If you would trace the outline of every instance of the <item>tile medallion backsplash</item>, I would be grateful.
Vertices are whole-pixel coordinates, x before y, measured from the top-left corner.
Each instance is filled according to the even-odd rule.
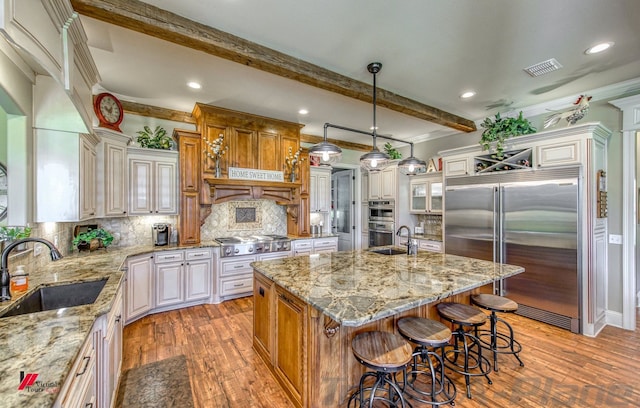
[[[270,200],[242,200],[213,205],[211,213],[201,228],[201,241],[208,241],[216,238],[236,235],[245,236],[260,234],[271,234],[286,235],[287,229],[286,207],[277,204]]]

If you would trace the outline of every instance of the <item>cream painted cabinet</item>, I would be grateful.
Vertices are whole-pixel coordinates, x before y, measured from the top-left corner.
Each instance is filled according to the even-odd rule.
[[[178,207],[177,202],[177,177],[178,151],[163,151],[149,152],[145,149],[129,148],[128,152],[130,185],[129,198],[129,215],[167,214],[177,214]]]
[[[329,212],[331,207],[331,168],[310,166],[310,212]]]
[[[213,270],[214,258],[210,249],[194,249],[185,251],[185,302],[189,302],[197,300],[209,299],[213,291]]]
[[[96,146],[99,141],[94,135],[41,129],[35,129],[36,200],[36,222],[63,222],[80,221],[96,217],[96,199],[95,195],[96,173]]]
[[[155,306],[161,307],[184,303],[184,255],[183,251],[171,251],[156,253],[155,258],[156,299]]]
[[[375,200],[378,199],[396,199],[397,173],[397,166],[393,164],[381,171],[369,172],[369,181],[368,185],[369,199]]]
[[[123,327],[124,323],[123,314],[123,297],[122,288],[119,288],[112,308],[107,317],[106,331],[103,340],[102,355],[101,359],[98,363],[98,367],[100,371],[99,382],[102,392],[98,394],[103,398],[101,406],[105,408],[110,408],[115,402],[117,386],[120,377],[122,361],[123,339]]]
[[[96,407],[97,395],[96,364],[96,355],[97,357],[95,342],[96,333],[92,330],[91,334],[87,338],[78,355],[70,371],[66,381],[62,386],[57,399],[53,406],[56,408],[72,408],[92,406]]]
[[[154,281],[153,276],[154,266],[153,259],[153,255],[149,254],[129,258],[127,262],[127,274],[125,290],[125,320],[127,324],[147,314],[154,307],[153,296]]]
[[[119,217],[126,216],[128,212],[128,174],[127,145],[131,139],[129,136],[103,128],[98,128],[93,131],[102,139],[97,149],[97,200],[96,204],[97,214],[102,217]]]
[[[410,212],[415,214],[432,213],[438,214],[442,213],[443,185],[441,172],[435,175],[423,176],[412,178],[410,182]]]
[[[335,252],[338,250],[338,236],[334,237],[327,237],[311,239],[296,240],[292,241],[292,248],[293,256],[309,255],[322,253]]]

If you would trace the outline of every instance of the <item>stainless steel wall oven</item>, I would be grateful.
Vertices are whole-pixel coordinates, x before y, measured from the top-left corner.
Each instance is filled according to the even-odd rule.
[[[395,204],[392,200],[379,200],[374,201],[369,201],[369,214],[368,218],[369,228],[369,247],[377,246],[393,245],[394,240],[395,216],[394,212]]]

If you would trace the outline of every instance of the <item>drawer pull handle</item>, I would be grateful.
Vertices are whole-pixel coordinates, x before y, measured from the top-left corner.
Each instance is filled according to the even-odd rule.
[[[117,315],[115,321],[117,323],[119,323],[121,320],[122,315],[121,317],[121,315]]]
[[[238,283],[233,285],[235,286],[233,287],[243,287],[244,285],[244,283]]]
[[[243,265],[236,265],[235,264],[234,269],[238,269],[246,267]]]
[[[279,294],[279,296],[280,298],[288,303],[293,304],[293,301],[286,296],[282,294]]]
[[[93,408],[93,403],[91,402],[86,404],[85,403],[85,408]]]
[[[85,374],[86,371],[91,358],[90,356],[86,356],[83,358],[85,361],[85,363],[83,368],[82,371],[77,373],[76,376],[80,376],[84,374]]]
[[[197,257],[201,257],[205,255],[202,253],[198,253],[196,254],[192,254],[192,256]]]

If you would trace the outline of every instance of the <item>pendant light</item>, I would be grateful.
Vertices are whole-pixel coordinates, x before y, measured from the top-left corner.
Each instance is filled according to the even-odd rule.
[[[377,132],[376,119],[376,75],[382,67],[382,64],[378,62],[372,62],[367,67],[368,71],[373,74],[373,127],[372,131],[373,143],[373,148],[371,152],[365,154],[360,157],[360,164],[362,168],[371,171],[378,171],[383,169],[390,164],[390,157],[385,153],[379,151],[376,145]]]
[[[327,128],[329,124],[325,122],[324,129],[324,141],[310,147],[309,151],[309,155],[319,158],[320,164],[329,165],[337,162],[341,159],[342,151],[338,146],[327,141]]]
[[[415,158],[413,154],[413,143],[410,143],[410,157],[407,158],[400,161],[398,165],[398,169],[403,175],[411,176],[426,173],[427,169],[427,165],[425,161]]]

